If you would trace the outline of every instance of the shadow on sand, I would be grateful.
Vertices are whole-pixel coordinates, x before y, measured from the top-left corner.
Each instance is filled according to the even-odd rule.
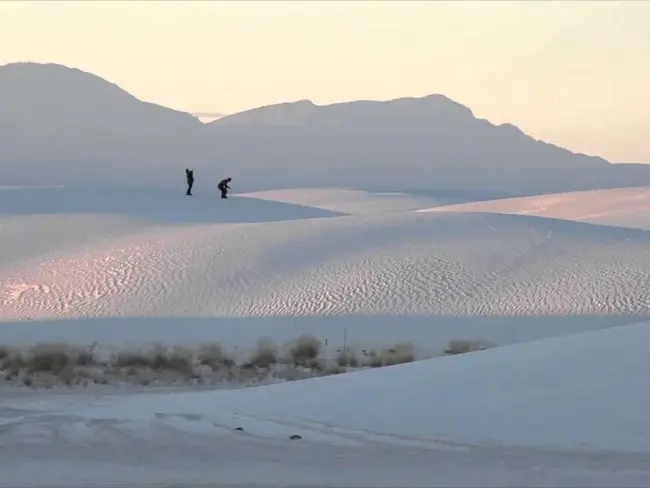
[[[177,192],[159,189],[111,189],[44,187],[42,188],[22,188],[0,189],[0,215],[13,216],[67,214],[98,214],[121,215],[161,223],[244,223],[292,220],[340,216],[346,214],[304,206],[232,195],[225,201],[214,191],[208,192],[195,189],[195,196],[185,196],[183,187]]]

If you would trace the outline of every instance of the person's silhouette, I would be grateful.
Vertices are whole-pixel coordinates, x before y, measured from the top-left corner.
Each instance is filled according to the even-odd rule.
[[[219,184],[218,183],[218,188],[221,192],[221,198],[225,199],[227,198],[227,194],[230,189],[228,185],[232,179],[233,178],[228,177],[228,178],[221,180]]]
[[[194,170],[187,169],[185,170],[186,176],[186,181],[188,186],[186,194],[187,195],[191,196],[192,195],[191,191],[194,183]]]

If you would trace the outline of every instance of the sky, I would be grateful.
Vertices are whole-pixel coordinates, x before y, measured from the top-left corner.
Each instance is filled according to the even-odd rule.
[[[232,113],[264,105],[306,99],[322,104],[363,99],[384,100],[441,93],[472,109],[476,116],[498,123],[510,122],[534,137],[580,152],[602,156],[614,162],[650,162],[650,1],[560,1],[400,1],[294,0],[285,2],[236,0],[230,1],[54,1],[0,0],[0,64],[22,61],[58,63],[88,71],[119,85],[140,99],[191,112]]]

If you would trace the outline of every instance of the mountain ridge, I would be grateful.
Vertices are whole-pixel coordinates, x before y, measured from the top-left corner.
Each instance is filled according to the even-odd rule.
[[[475,117],[471,109],[438,92],[420,97],[402,97],[384,101],[362,100],[321,105],[306,99],[257,107],[204,123],[190,114],[139,99],[112,82],[86,71],[58,64],[26,62],[0,66],[0,122],[1,179],[8,184],[81,184],[171,187],[183,186],[182,168],[192,166],[212,181],[227,172],[242,191],[301,186],[409,187],[498,191],[527,194],[650,184],[650,167],[619,170],[603,157],[584,155],[534,138],[511,123],[497,124]]]

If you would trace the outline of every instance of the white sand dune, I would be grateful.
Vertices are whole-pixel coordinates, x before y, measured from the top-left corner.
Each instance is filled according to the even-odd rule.
[[[54,438],[63,447],[57,454],[68,462],[74,445],[86,446],[72,461],[80,465],[75,473],[60,473],[56,481],[106,479],[108,466],[129,468],[128,457],[138,455],[150,483],[165,476],[185,480],[274,485],[282,483],[316,486],[402,486],[487,485],[509,481],[518,485],[641,485],[650,481],[650,467],[641,460],[650,450],[650,429],[645,421],[650,400],[650,364],[646,357],[650,330],[645,323],[489,350],[477,353],[331,377],[232,391],[154,394],[90,398],[63,396],[4,405],[0,454],[19,461],[5,476],[10,480],[17,479],[16,471],[37,454],[43,455]],[[210,474],[204,454],[207,448],[214,455]],[[153,454],[174,459],[165,465],[153,459]],[[245,451],[248,469],[242,469],[241,453]],[[108,479],[119,483],[122,477],[112,473]],[[37,472],[21,479],[39,479]],[[233,461],[238,470],[226,468]],[[294,452],[296,442],[303,455]],[[388,470],[381,461],[392,462]],[[127,471],[132,483],[135,473]],[[279,454],[270,457],[271,448]],[[371,457],[377,464],[369,467]]]
[[[213,420],[222,427],[243,426],[246,432],[283,441],[287,432],[292,430],[309,440],[312,430],[317,441],[326,433],[336,442],[338,432],[363,442],[365,433],[373,441],[420,444],[454,444],[469,447],[521,447],[570,450],[650,451],[650,427],[646,421],[646,407],[650,402],[650,362],[646,360],[650,331],[648,322],[615,328],[536,341],[465,355],[428,360],[387,368],[232,391],[154,394],[103,400],[78,406],[72,401],[64,414],[86,424],[93,419],[145,425],[170,417],[184,417],[206,425],[196,431],[208,435]],[[47,401],[31,405],[46,410],[61,403]]]
[[[319,208],[336,212],[357,215],[385,214],[391,212],[401,212],[429,208],[435,205],[444,205],[450,203],[450,198],[436,198],[424,196],[417,196],[399,192],[375,192],[336,188],[312,188],[308,189],[294,189],[263,191],[244,194],[242,196]]]
[[[287,204],[280,201],[235,197],[224,202],[215,189],[203,190],[197,186],[194,197],[186,197],[183,191],[175,192],[151,189],[114,189],[45,187],[43,188],[17,188],[10,191],[0,191],[0,218],[22,216],[45,215],[55,217],[74,215],[119,216],[131,218],[142,223],[171,225],[176,224],[267,222],[335,216],[342,213],[296,204]]]
[[[227,201],[227,208],[215,191],[200,193],[200,187],[194,197],[162,190],[138,190],[48,187],[38,188],[13,188],[0,190],[0,270],[16,262],[23,262],[33,257],[36,262],[53,259],[57,252],[67,249],[77,253],[79,245],[89,245],[89,249],[104,242],[111,246],[113,239],[145,233],[154,228],[160,230],[202,224],[215,224],[284,221],[334,216],[342,214],[321,209],[251,198],[233,198]]]
[[[650,229],[650,187],[637,187],[606,190],[597,190],[555,194],[465,203],[421,209],[422,212],[489,212],[537,216],[580,221],[598,224],[619,226],[635,228]]]
[[[4,268],[0,280],[0,315],[1,319],[114,316],[247,316],[372,314],[377,315],[571,315],[575,314],[646,315],[650,310],[650,298],[639,284],[650,279],[650,235],[637,230],[613,229],[525,216],[431,212],[359,216],[234,225],[212,224],[153,228],[135,234],[80,246],[49,256],[47,260],[32,259]]]
[[[121,344],[160,340],[171,343],[217,340],[229,346],[250,345],[263,335],[282,342],[304,331],[339,342],[345,332],[351,342],[414,342],[417,346],[439,348],[451,338],[480,339],[508,345],[477,353],[319,379],[234,391],[133,393],[117,389],[112,394],[28,391],[4,387],[0,393],[0,486],[59,486],[152,483],[287,486],[482,486],[496,485],[648,486],[650,435],[644,419],[650,405],[650,362],[646,360],[647,322],[650,315],[650,296],[643,284],[650,281],[650,233],[630,225],[644,206],[645,188],[557,195],[430,208],[443,202],[420,197],[339,190],[269,192],[234,196],[227,201],[199,192],[193,198],[163,192],[89,189],[33,188],[0,192],[0,341],[28,344],[46,340]],[[609,225],[591,225],[600,218]]]

